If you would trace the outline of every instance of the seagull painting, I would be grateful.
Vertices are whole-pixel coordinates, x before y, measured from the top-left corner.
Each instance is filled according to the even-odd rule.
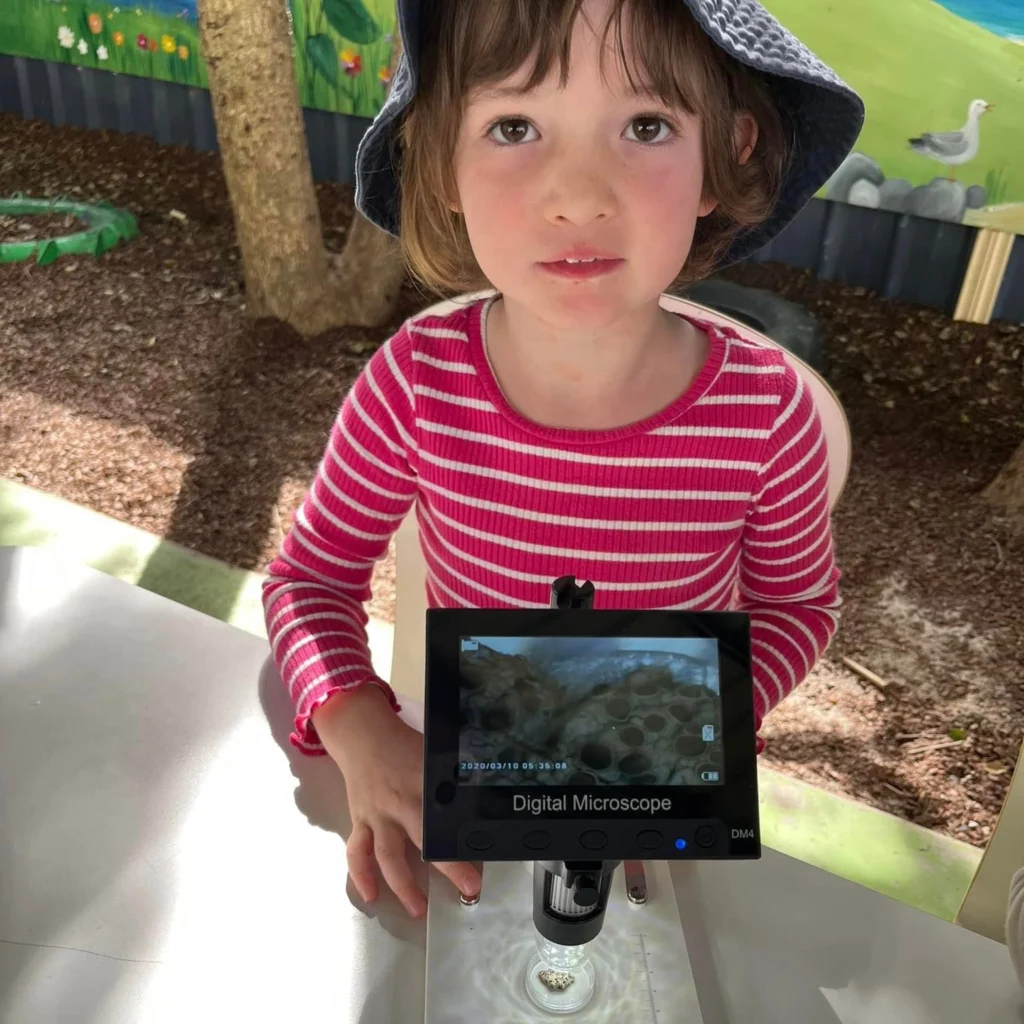
[[[931,133],[923,133],[920,137],[909,139],[910,148],[922,155],[944,164],[950,168],[949,180],[955,180],[957,166],[970,162],[977,154],[980,142],[979,131],[979,122],[982,115],[994,107],[983,99],[973,100],[968,109],[967,121],[959,131]]]

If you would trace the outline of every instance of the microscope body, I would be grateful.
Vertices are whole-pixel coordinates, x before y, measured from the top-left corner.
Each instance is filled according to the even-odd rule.
[[[427,609],[427,665],[424,743],[423,858],[427,861],[530,861],[536,865],[534,918],[540,932],[561,943],[590,941],[599,934],[615,868],[646,860],[748,859],[760,857],[755,726],[748,615],[739,612],[611,609],[593,610],[595,587],[566,575],[553,581],[547,609]],[[546,653],[532,661],[538,647]]]
[[[591,941],[601,932],[614,872],[620,861],[534,861],[534,896],[533,919],[538,932],[550,941],[563,946],[579,946]],[[572,576],[562,576],[552,584],[551,607],[559,609],[589,609],[593,607],[594,586],[589,581],[580,587]]]
[[[613,877],[620,860],[607,861],[534,861],[534,877],[533,922],[538,932],[551,942],[564,946],[580,946],[595,939],[602,929]]]
[[[532,862],[536,953],[527,964],[524,982],[532,1003],[555,1013],[577,1012],[593,994],[595,973],[589,949],[603,929],[617,869],[623,865],[628,902],[643,905],[647,895],[642,864],[644,860],[755,859],[760,856],[755,728],[748,614],[729,611],[593,609],[595,586],[565,575],[552,583],[549,609],[427,609],[427,663],[424,746],[423,857],[425,861]]]

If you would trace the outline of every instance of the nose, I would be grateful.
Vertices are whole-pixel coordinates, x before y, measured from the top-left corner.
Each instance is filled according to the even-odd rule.
[[[553,157],[546,169],[542,207],[545,219],[554,224],[567,224],[580,227],[612,219],[616,214],[618,206],[615,188],[607,167],[607,157],[603,160],[595,154],[589,159],[583,159],[578,153],[573,157]]]

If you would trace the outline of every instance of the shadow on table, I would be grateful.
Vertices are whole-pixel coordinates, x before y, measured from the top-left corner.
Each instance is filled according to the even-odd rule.
[[[286,755],[292,773],[299,783],[294,792],[296,805],[311,825],[336,834],[346,843],[352,830],[343,777],[334,762],[328,756],[308,756],[297,750],[289,740],[294,721],[293,709],[287,691],[273,662],[268,658],[259,677],[259,698],[274,740]],[[423,957],[426,939],[425,919],[412,920],[377,873],[379,897],[376,905],[366,905],[349,879],[346,892],[353,906],[402,943],[406,951],[420,950],[421,954],[401,964],[401,970],[379,979],[365,997],[359,1024],[379,1024],[383,1021],[403,1021],[422,1020],[424,985]],[[418,884],[425,892],[428,882],[428,866],[416,856],[409,857]]]

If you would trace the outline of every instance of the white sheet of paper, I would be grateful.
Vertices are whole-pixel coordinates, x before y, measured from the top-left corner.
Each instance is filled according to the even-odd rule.
[[[587,1007],[575,1014],[557,1015],[542,1012],[529,1001],[524,986],[526,964],[535,951],[536,930],[532,920],[533,895],[532,866],[522,862],[484,863],[481,899],[474,907],[463,906],[453,885],[446,879],[431,871],[427,924],[425,1024],[531,1024],[537,1022],[569,1021],[584,1024],[636,1024],[703,1023],[668,865],[663,862],[644,862],[648,893],[647,903],[635,905],[627,900],[622,865],[615,873],[603,927],[590,950],[596,973],[596,991]]]

